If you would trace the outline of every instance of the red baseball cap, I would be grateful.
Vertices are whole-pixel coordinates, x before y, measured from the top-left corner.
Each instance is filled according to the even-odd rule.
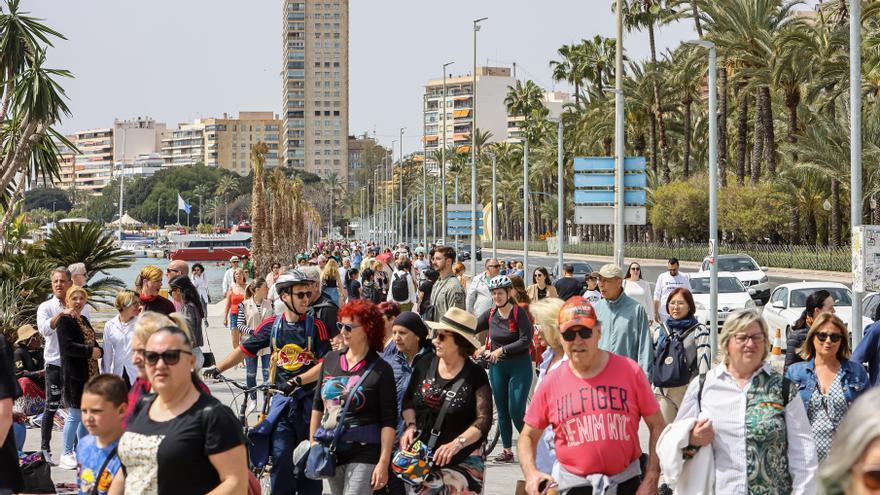
[[[560,334],[571,328],[578,326],[583,326],[589,328],[594,328],[597,322],[595,311],[591,303],[586,299],[580,296],[576,296],[567,300],[560,310],[558,317],[558,323]]]

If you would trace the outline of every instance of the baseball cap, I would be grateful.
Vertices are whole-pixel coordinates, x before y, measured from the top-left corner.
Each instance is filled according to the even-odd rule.
[[[237,256],[233,256],[230,258],[230,262],[237,262],[239,261],[239,257]]]
[[[598,272],[595,271],[590,274],[594,277],[607,278],[623,278],[624,274],[620,267],[614,264],[607,264],[602,266]]]
[[[571,328],[578,326],[583,326],[589,328],[594,328],[597,322],[596,315],[592,304],[586,299],[580,296],[574,296],[567,300],[560,310],[557,321],[559,326],[560,333],[564,332]]]

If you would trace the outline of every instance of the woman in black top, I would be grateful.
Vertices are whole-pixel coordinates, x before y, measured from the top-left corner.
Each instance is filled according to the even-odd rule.
[[[446,400],[451,401],[432,452],[435,468],[421,486],[406,485],[409,495],[461,495],[482,493],[485,469],[481,448],[492,424],[492,400],[489,381],[484,370],[469,358],[477,349],[476,330],[476,319],[466,311],[453,307],[437,322],[426,323],[435,331],[433,342],[436,349],[436,358],[420,360],[416,365],[403,401],[403,417],[405,429],[400,441],[400,448],[408,449],[415,440],[428,444],[438,415]],[[455,386],[459,389],[452,395]]]
[[[59,462],[59,466],[64,469],[76,469],[75,449],[77,440],[88,434],[81,421],[80,404],[85,383],[92,377],[99,373],[98,362],[104,353],[97,344],[96,336],[88,319],[81,314],[87,302],[87,294],[84,288],[72,285],[67,291],[65,299],[66,307],[58,321],[57,331],[61,364],[62,388],[62,405],[68,409],[68,415],[63,429],[64,447],[64,454]]]
[[[0,425],[5,423],[6,427],[0,426],[0,494],[19,493],[24,487],[16,445],[13,427],[13,402],[20,396],[21,392],[16,383],[13,367],[13,354],[4,335],[0,332]]]
[[[345,427],[336,447],[337,463],[335,476],[328,480],[332,495],[369,494],[386,486],[397,421],[396,392],[393,371],[390,365],[379,356],[383,346],[384,328],[383,317],[378,307],[367,300],[357,299],[349,302],[340,309],[338,327],[343,340],[343,348],[329,353],[324,357],[319,384],[316,388],[309,434],[314,442],[330,443],[336,430],[338,418],[347,400],[352,401],[344,418]],[[360,379],[369,368],[370,372],[365,381]]]
[[[523,427],[528,395],[534,375],[534,367],[529,352],[533,334],[533,328],[527,310],[516,303],[513,277],[499,275],[490,280],[489,287],[495,305],[482,315],[477,322],[477,331],[482,332],[488,330],[487,357],[490,363],[489,375],[495,402],[498,412],[498,426],[503,448],[502,452],[495,458],[496,462],[513,462],[512,441],[512,425],[520,432]]]
[[[43,411],[45,402],[45,376],[42,340],[32,325],[23,325],[17,331],[17,339],[15,343],[14,362],[15,377],[22,391],[22,396],[17,399],[15,405],[16,410],[28,416],[38,414]]]
[[[197,289],[188,276],[184,275],[179,275],[170,280],[169,284],[171,291],[170,295],[177,303],[181,305],[181,312],[184,316],[188,328],[193,340],[193,351],[196,357],[196,369],[200,369],[204,362],[204,358],[201,348],[204,344],[202,323],[206,317],[200,296]],[[245,317],[240,314],[240,318]]]
[[[439,277],[439,273],[435,270],[431,268],[424,270],[425,280],[421,282],[418,288],[419,296],[419,306],[418,311],[420,315],[424,315],[429,306],[433,287]]]
[[[123,466],[114,480],[109,493],[116,495],[124,492],[146,495],[169,494],[246,494],[248,479],[246,454],[241,426],[230,409],[215,398],[200,391],[194,384],[193,370],[195,363],[191,342],[185,333],[177,327],[164,327],[150,337],[143,353],[146,373],[155,393],[143,396],[138,402],[129,406],[134,408],[118,446],[118,454]]]

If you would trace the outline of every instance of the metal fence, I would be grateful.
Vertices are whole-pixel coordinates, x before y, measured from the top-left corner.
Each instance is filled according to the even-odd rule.
[[[798,245],[748,244],[721,244],[718,249],[718,254],[731,254],[744,253],[752,256],[759,265],[768,267],[845,272],[851,271],[851,250],[849,246],[838,247]],[[649,243],[626,243],[626,254],[627,258],[654,259],[667,259],[673,257],[683,261],[702,261],[709,251],[706,243],[673,243],[651,242]],[[584,242],[577,244],[565,244],[565,253],[604,256],[613,256],[613,242]],[[521,250],[523,246],[522,241],[498,241],[498,249]],[[547,252],[547,243],[543,241],[529,241],[529,251],[540,252]],[[491,242],[485,242],[483,249],[491,249]]]

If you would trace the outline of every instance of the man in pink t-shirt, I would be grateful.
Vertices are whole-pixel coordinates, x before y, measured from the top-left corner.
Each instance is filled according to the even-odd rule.
[[[560,311],[558,321],[564,350],[570,361],[548,374],[534,395],[525,416],[525,425],[518,442],[518,451],[528,494],[537,495],[549,484],[558,484],[559,492],[566,495],[578,495],[584,493],[604,493],[605,488],[615,484],[620,495],[657,493],[660,470],[656,450],[656,442],[665,425],[656,399],[644,373],[637,363],[629,358],[601,350],[598,346],[601,330],[592,305],[582,297],[573,297],[567,301]],[[535,460],[536,444],[548,424],[553,426],[557,463],[551,475],[537,471]],[[639,422],[643,417],[650,431],[650,451],[645,475],[641,482],[639,462],[642,453],[638,436]]]

